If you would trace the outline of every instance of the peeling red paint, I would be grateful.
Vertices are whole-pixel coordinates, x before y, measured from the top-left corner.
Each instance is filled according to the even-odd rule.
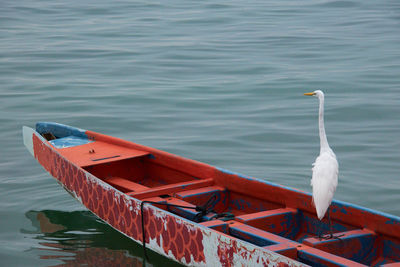
[[[219,238],[218,253],[217,251],[218,255],[221,265],[224,267],[231,267],[234,261],[233,260],[234,254],[237,253],[237,249],[236,240],[231,240],[231,242],[233,243],[229,244],[221,240],[221,238]]]

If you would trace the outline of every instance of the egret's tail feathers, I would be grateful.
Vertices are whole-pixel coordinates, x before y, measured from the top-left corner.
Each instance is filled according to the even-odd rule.
[[[312,199],[312,205],[315,207],[318,219],[321,220],[322,220],[325,215],[325,214],[329,207],[329,205],[325,207],[325,204],[324,206],[320,205],[317,205],[314,199],[314,196]]]
[[[321,220],[323,219],[327,210],[328,209],[316,208],[317,214],[318,219]]]

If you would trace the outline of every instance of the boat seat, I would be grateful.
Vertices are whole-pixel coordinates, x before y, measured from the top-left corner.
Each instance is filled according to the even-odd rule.
[[[163,206],[168,208],[167,209],[167,210],[173,213],[183,217],[189,220],[194,220],[195,218],[200,212],[195,210],[195,209],[176,207],[170,206]],[[166,199],[165,198],[167,204],[172,204],[186,206],[195,208],[196,206],[192,204],[174,197],[170,197]]]
[[[299,246],[295,249],[297,249],[297,256],[300,261],[311,266],[326,266],[341,267],[346,266],[363,267],[367,266],[357,262],[332,254],[318,249],[307,246]]]
[[[204,203],[210,199],[214,195],[216,195],[215,205],[214,210],[222,212],[226,210],[228,206],[228,193],[226,188],[220,186],[213,185],[209,186],[190,190],[183,191],[176,194],[176,197],[194,204],[199,205]]]
[[[132,192],[137,192],[144,191],[149,189],[149,187],[147,187],[124,178],[118,177],[111,177],[104,180],[111,185],[120,189],[125,192],[127,191]]]
[[[229,225],[229,233],[233,236],[251,243],[261,247],[282,243],[289,244],[293,244],[298,245],[290,240],[276,235],[266,231],[261,230],[245,224],[238,222]]]
[[[276,228],[276,225],[280,225],[282,221],[288,222],[293,221],[294,217],[298,210],[291,208],[280,208],[278,209],[268,210],[254,213],[241,215],[236,217],[236,220],[245,224],[264,230],[271,230],[268,228]]]
[[[373,259],[377,257],[378,251],[373,250],[376,239],[376,235],[374,232],[367,229],[360,229],[358,230],[353,230],[339,233],[335,233],[334,236],[339,236],[340,239],[336,238],[325,240],[321,240],[318,238],[308,238],[304,239],[303,244],[325,251],[330,252],[342,257],[369,265],[371,264]],[[354,250],[354,247],[362,246],[363,249],[358,250]]]
[[[172,194],[186,190],[190,190],[192,189],[204,187],[214,184],[214,180],[212,179],[201,179],[197,180],[193,180],[185,182],[177,183],[150,188],[147,188],[149,189],[138,192],[128,192],[127,194],[135,198],[140,199],[158,196],[163,195],[172,195]]]
[[[288,253],[288,256],[293,255],[302,262],[313,266],[317,265],[326,266],[366,266],[355,261],[338,256],[304,244],[299,243],[271,233],[239,222],[229,224],[229,233],[233,236],[251,243],[276,252]],[[293,250],[293,248],[297,249],[297,258]]]

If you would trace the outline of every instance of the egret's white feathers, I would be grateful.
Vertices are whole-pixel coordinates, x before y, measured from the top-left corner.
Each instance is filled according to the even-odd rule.
[[[332,150],[329,149],[328,151],[324,152],[317,157],[312,169],[313,173],[312,175],[311,184],[313,191],[313,202],[316,208],[318,218],[321,220],[324,216],[326,212],[332,201],[338,182],[338,163],[335,155]]]

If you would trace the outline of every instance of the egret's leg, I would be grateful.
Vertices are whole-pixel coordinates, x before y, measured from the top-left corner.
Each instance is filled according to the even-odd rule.
[[[339,237],[343,236],[344,234],[339,235],[335,235],[334,237],[333,233],[333,229],[331,220],[330,215],[330,207],[329,207],[327,212],[328,212],[329,229],[330,233],[322,236],[322,239],[330,239],[335,238],[340,240],[341,241],[342,241]]]
[[[320,234],[319,232],[318,237],[321,241],[321,239],[331,239],[335,236],[333,236],[333,232],[331,220],[330,215],[330,209],[329,207],[327,211],[329,226],[329,234],[322,234],[323,230],[321,229],[323,229],[322,225],[322,221],[320,221]]]
[[[321,219],[318,223],[318,237],[321,241],[321,239],[326,239],[324,233],[324,229],[322,220]]]
[[[335,236],[333,236],[333,230],[330,215],[330,206],[327,211],[329,225],[329,229],[330,229],[328,234],[323,234],[324,231],[323,230],[322,223],[323,225],[322,221],[319,222],[320,228],[318,235],[318,237],[320,240],[324,239],[329,240],[327,239],[331,239]]]
[[[320,240],[323,239],[323,235],[324,237],[323,232],[322,221],[319,221],[318,224],[318,237]]]
[[[329,238],[333,238],[333,231],[331,219],[330,214],[330,206],[328,209],[328,215],[329,225],[330,231]]]

